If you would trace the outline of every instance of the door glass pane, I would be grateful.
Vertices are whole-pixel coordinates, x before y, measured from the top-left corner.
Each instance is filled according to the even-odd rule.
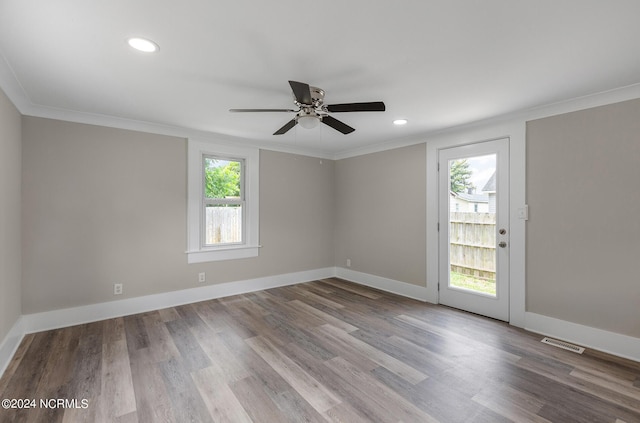
[[[496,297],[496,154],[453,160],[448,161],[450,187],[449,204],[449,287]]]

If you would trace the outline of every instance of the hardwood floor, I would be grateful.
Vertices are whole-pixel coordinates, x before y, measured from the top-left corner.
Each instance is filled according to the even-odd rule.
[[[0,422],[313,422],[595,422],[640,422],[640,364],[589,350],[582,356],[540,343],[540,337],[492,320],[440,306],[426,304],[334,279],[328,279],[49,331],[26,336],[0,382],[0,399],[36,400],[35,407],[28,409],[0,409]],[[53,399],[72,400],[58,405]]]

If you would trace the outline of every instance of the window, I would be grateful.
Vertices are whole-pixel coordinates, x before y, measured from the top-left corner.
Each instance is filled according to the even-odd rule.
[[[188,262],[193,263],[241,258],[254,257],[258,255],[258,199],[259,151],[253,148],[226,146],[205,142],[189,140],[188,161]]]
[[[244,166],[244,160],[217,157],[205,155],[203,159],[204,180],[203,193],[204,219],[204,246],[243,244],[244,226],[243,212],[245,203],[243,186]]]

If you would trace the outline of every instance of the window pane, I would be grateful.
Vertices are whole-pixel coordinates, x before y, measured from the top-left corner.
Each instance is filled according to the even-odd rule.
[[[205,198],[226,199],[241,198],[241,173],[242,169],[241,162],[237,161],[222,159],[211,157],[204,157],[204,164],[205,177],[204,192]]]
[[[242,206],[238,204],[226,204],[224,205],[205,205],[205,245],[209,246],[214,245],[234,243],[242,243]]]

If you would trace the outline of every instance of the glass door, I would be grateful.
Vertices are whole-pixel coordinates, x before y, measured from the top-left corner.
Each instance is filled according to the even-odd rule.
[[[502,320],[509,319],[508,243],[509,232],[508,171],[508,139],[502,139],[439,150],[439,268],[439,289],[440,303]]]

